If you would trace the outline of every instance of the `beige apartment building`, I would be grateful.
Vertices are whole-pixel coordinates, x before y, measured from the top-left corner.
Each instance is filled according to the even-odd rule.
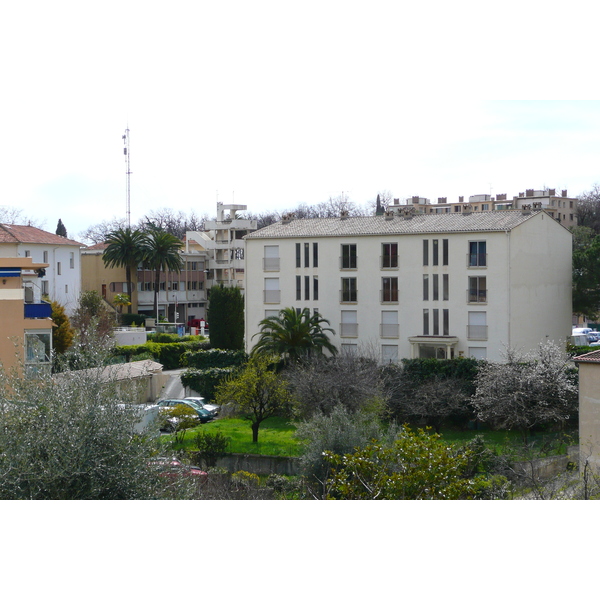
[[[0,257],[0,366],[7,370],[15,369],[19,372],[25,371],[32,373],[42,370],[51,370],[52,330],[54,324],[51,318],[51,304],[42,300],[39,282],[43,271],[48,267],[48,263],[34,263],[31,257]]]
[[[382,362],[396,362],[402,358],[463,356],[501,361],[507,347],[529,352],[544,340],[566,341],[571,332],[571,233],[545,210],[507,210],[420,214],[406,206],[401,213],[391,210],[378,216],[296,220],[291,216],[246,236],[246,343],[248,352],[256,342],[260,321],[285,307],[308,308],[328,319],[335,332],[332,342],[341,350],[377,352]]]
[[[407,206],[412,206],[417,212],[425,214],[435,214],[456,213],[519,209],[532,210],[544,210],[567,228],[577,225],[577,198],[569,197],[566,190],[562,190],[558,195],[555,189],[540,190],[528,189],[509,199],[506,194],[499,194],[495,196],[484,194],[469,196],[466,202],[464,196],[460,196],[456,202],[448,201],[448,197],[439,197],[435,203],[426,198],[415,196],[406,200],[401,204],[399,199],[395,199],[389,210],[400,210]]]

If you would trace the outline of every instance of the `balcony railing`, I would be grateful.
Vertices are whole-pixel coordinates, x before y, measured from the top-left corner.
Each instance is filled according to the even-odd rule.
[[[280,290],[264,290],[264,303],[279,303],[280,301]]]
[[[380,337],[385,338],[399,338],[399,324],[380,324]]]
[[[340,333],[340,337],[358,337],[358,323],[340,323],[339,329]]]
[[[467,325],[467,339],[471,340],[475,340],[482,341],[488,339],[488,325]]]
[[[50,303],[44,302],[39,303],[24,303],[24,317],[28,319],[33,319],[50,318],[52,313],[52,308]]]
[[[263,259],[263,271],[280,271],[280,259],[277,257],[269,257]]]
[[[487,290],[483,290],[467,290],[467,303],[487,303]]]

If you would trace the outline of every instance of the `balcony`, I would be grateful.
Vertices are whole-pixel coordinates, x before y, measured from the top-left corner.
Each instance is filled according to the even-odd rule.
[[[41,303],[24,303],[24,317],[27,319],[34,319],[51,318],[52,308],[50,303],[41,301]]]
[[[467,325],[467,339],[470,340],[480,341],[484,341],[488,339],[488,327],[485,325]]]

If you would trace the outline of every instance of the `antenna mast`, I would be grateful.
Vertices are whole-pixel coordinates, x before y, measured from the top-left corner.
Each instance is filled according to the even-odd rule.
[[[124,151],[126,167],[126,205],[127,227],[129,228],[131,224],[130,213],[130,173],[131,175],[130,166],[129,135],[129,129],[127,126],[125,133],[122,137],[124,141]]]

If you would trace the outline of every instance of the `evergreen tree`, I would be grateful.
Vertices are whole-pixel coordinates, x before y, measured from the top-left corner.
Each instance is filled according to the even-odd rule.
[[[59,219],[58,222],[56,230],[56,235],[67,238],[67,231],[61,219]]]
[[[243,350],[244,346],[244,302],[240,289],[225,287],[221,285],[211,288],[208,312],[208,321],[210,329],[210,337],[211,347],[227,350]]]
[[[63,353],[72,345],[75,332],[72,326],[63,306],[54,300],[51,304],[52,310],[51,317],[56,326],[56,327],[53,331],[53,348],[56,353],[61,354]]]

